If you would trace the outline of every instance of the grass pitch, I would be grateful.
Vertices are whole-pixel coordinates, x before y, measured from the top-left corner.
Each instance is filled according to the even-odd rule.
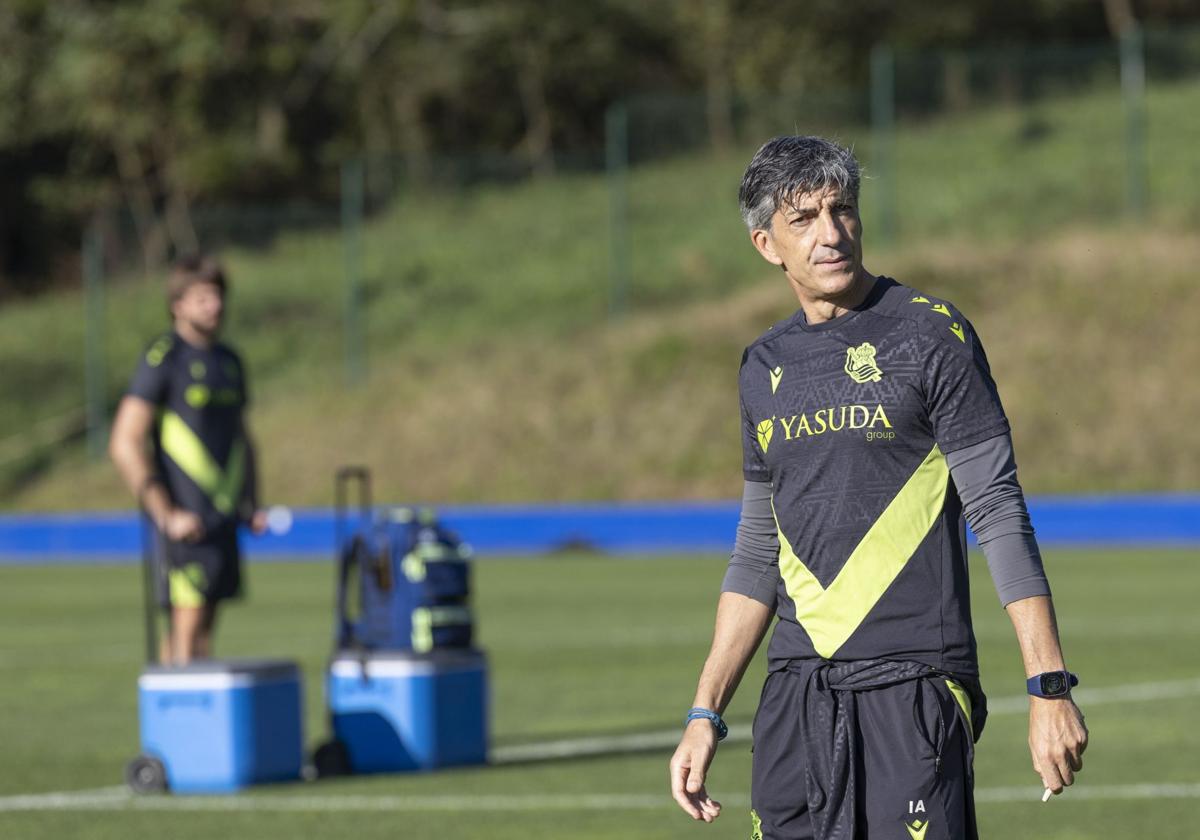
[[[134,566],[0,567],[0,663],[4,742],[0,755],[0,838],[124,838],[134,834],[183,838],[414,837],[463,838],[707,838],[748,836],[749,747],[744,743],[723,744],[710,777],[710,792],[726,803],[726,812],[714,826],[694,825],[669,799],[665,777],[670,748],[422,775],[396,775],[264,787],[230,798],[157,797],[130,802],[103,792],[92,805],[68,795],[50,809],[42,799],[22,806],[19,795],[119,786],[124,762],[137,752],[135,683],[142,649],[137,571]],[[1052,551],[1047,558],[1069,664],[1099,697],[1090,705],[1080,697],[1093,738],[1078,786],[1045,805],[1025,747],[1026,719],[1018,699],[1024,684],[1008,619],[998,607],[980,557],[975,562],[975,616],[985,683],[996,709],[977,751],[980,817],[983,837],[1200,837],[1200,735],[1193,724],[1200,690],[1200,618],[1193,608],[1200,581],[1200,551]],[[573,556],[550,559],[482,561],[476,575],[481,642],[492,658],[494,746],[677,729],[707,647],[722,557],[620,559]],[[320,683],[331,634],[332,573],[327,563],[269,563],[250,567],[248,602],[228,610],[218,638],[220,654],[285,656],[300,660],[306,675],[306,740],[312,745],[325,735]],[[749,723],[763,676],[758,660],[728,714],[733,723]],[[1110,688],[1139,685],[1123,700]]]

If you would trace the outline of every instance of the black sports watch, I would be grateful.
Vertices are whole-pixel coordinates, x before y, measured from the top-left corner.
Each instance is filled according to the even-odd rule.
[[[1046,698],[1062,697],[1068,695],[1071,689],[1077,685],[1079,681],[1076,675],[1064,670],[1047,672],[1028,678],[1027,683],[1027,690],[1030,695]]]

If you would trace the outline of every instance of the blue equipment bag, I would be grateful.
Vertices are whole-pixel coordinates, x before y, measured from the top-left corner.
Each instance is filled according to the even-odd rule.
[[[470,607],[470,548],[438,523],[432,510],[405,508],[373,510],[370,502],[370,473],[360,466],[339,469],[336,481],[336,535],[338,551],[337,649],[390,650],[426,653],[440,649],[470,648],[474,622]],[[353,529],[348,527],[348,493],[351,483],[359,487],[359,509]],[[356,610],[350,603],[356,589]]]
[[[370,501],[370,474],[364,467],[344,467],[337,472],[335,487],[337,572],[336,645],[327,675],[326,694],[333,737],[315,750],[311,764],[318,777],[355,773],[424,770],[486,762],[488,735],[488,671],[485,656],[472,647],[473,621],[470,605],[470,548],[437,522],[432,511],[403,508],[374,510]],[[349,497],[353,484],[358,487],[357,513],[350,513]]]

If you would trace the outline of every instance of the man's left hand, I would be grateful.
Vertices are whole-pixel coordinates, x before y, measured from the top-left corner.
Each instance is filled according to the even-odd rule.
[[[1056,795],[1074,782],[1074,773],[1083,769],[1082,755],[1088,745],[1088,731],[1084,723],[1084,717],[1071,698],[1044,698],[1030,697],[1030,720],[1029,743],[1034,769],[1042,779],[1044,786]]]
[[[248,524],[252,533],[257,536],[263,535],[268,530],[268,515],[266,510],[260,509],[256,509],[251,516]]]

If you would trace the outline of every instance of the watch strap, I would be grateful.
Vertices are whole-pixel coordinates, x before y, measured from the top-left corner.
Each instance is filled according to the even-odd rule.
[[[1033,696],[1048,698],[1066,696],[1072,688],[1078,685],[1079,681],[1076,675],[1067,670],[1046,672],[1035,675],[1027,679],[1027,693]],[[1047,691],[1044,687],[1048,677],[1052,682],[1056,678],[1061,681],[1062,690],[1052,691]]]

